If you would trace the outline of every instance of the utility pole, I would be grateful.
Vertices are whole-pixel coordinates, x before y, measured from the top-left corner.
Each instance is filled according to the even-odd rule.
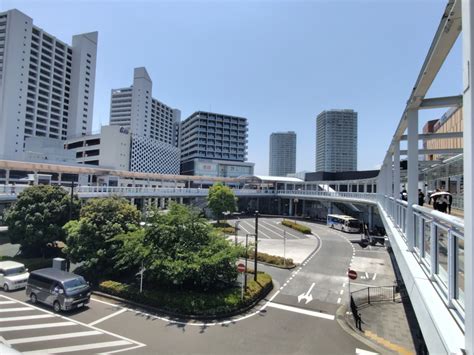
[[[284,251],[283,249],[284,253],[284,265],[286,268],[286,230],[283,230],[283,235]]]
[[[259,211],[255,211],[255,240],[254,259],[254,281],[257,281],[257,264],[258,246],[258,223]]]

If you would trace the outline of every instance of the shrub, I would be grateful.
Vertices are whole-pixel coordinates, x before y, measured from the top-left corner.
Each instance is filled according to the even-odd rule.
[[[266,253],[258,252],[257,255],[257,260],[259,261],[278,266],[292,267],[296,266],[291,258],[286,258],[286,263],[284,258],[280,256],[271,255]],[[248,257],[252,260],[254,259],[254,255],[253,252],[249,252]],[[245,250],[241,255],[241,257],[245,257]]]
[[[282,223],[285,226],[289,227],[298,231],[304,234],[311,234],[311,229],[308,227],[297,223],[289,220],[283,220]]]
[[[244,301],[241,300],[241,291],[240,287],[235,287],[217,292],[207,292],[185,291],[173,289],[161,289],[144,290],[141,294],[135,286],[113,281],[104,281],[99,286],[99,290],[103,292],[129,300],[159,308],[168,312],[186,315],[203,316],[209,316],[230,313],[238,310],[251,304],[261,296],[264,296],[272,287],[272,280],[270,275],[263,273],[258,273],[256,283],[252,278],[248,278],[248,285],[247,290],[244,295]]]

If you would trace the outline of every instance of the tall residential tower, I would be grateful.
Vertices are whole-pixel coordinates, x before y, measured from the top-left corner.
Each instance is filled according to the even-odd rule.
[[[316,171],[334,172],[349,171],[357,171],[357,112],[350,109],[343,110],[329,110],[321,112],[316,119]]]
[[[287,174],[292,174],[296,172],[296,132],[277,132],[270,135],[269,164],[269,176],[287,176]]]
[[[15,9],[0,13],[0,158],[23,159],[26,137],[43,137],[47,139],[64,140],[68,137],[84,135],[91,132],[94,95],[96,60],[98,33],[94,32],[72,36],[72,45],[66,44],[33,24],[33,20],[22,12]]]

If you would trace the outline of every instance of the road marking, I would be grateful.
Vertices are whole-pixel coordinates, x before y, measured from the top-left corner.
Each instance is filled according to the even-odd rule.
[[[0,295],[0,297],[4,298],[29,307],[34,310],[36,310],[44,313],[53,315],[61,319],[65,320],[70,321],[76,324],[99,331],[104,334],[106,334],[129,342],[130,343],[137,344],[138,347],[145,347],[146,344],[133,340],[112,332],[89,325],[84,323],[64,316],[58,315],[52,312],[43,309],[36,306],[30,305],[24,302],[20,301],[14,299],[4,295]],[[109,303],[109,305],[117,307],[119,306]],[[124,308],[123,306],[118,308]]]
[[[378,353],[373,352],[357,348],[356,347],[355,353],[359,355],[378,355]]]
[[[374,275],[372,279],[373,280],[375,280],[377,275],[375,272]]]
[[[295,307],[280,304],[276,303],[269,303],[268,306],[271,307],[280,309],[292,312],[320,318],[331,320],[333,320],[336,318],[332,315],[326,314],[314,311],[307,310]]]
[[[22,330],[39,329],[46,328],[58,327],[69,326],[73,326],[77,324],[73,322],[58,322],[56,323],[52,323],[36,324],[32,325],[16,326],[4,327],[0,327],[0,333],[3,332],[15,331]]]
[[[54,340],[70,338],[82,337],[86,336],[99,335],[104,334],[99,331],[85,331],[83,332],[66,333],[62,334],[54,335],[40,336],[25,338],[11,339],[7,341],[9,345],[21,344],[33,342],[38,342],[43,341]]]
[[[340,293],[341,296],[344,292],[344,290],[341,290]]]
[[[106,320],[114,317],[118,315],[127,311],[127,309],[122,309],[114,313],[104,317],[91,323],[88,324],[91,326],[93,326]]]
[[[369,275],[368,272],[365,272],[365,275],[367,279],[369,279]]]
[[[263,236],[268,239],[275,239],[268,236],[268,235],[261,231],[260,230],[258,235],[259,237]],[[242,223],[238,226],[240,226],[244,223],[245,223],[251,227],[251,228],[255,228],[254,225],[245,220],[242,220]],[[248,233],[246,234],[254,234],[255,231],[251,232],[250,232],[242,226],[242,229]]]
[[[32,310],[28,307],[18,307],[16,308],[8,308],[0,309],[0,313],[9,312],[25,311],[29,311]]]
[[[283,236],[279,235],[277,231],[276,233],[275,231],[270,229],[262,224],[258,225],[262,228],[264,228],[269,231],[273,234],[279,237],[279,239],[283,239]],[[276,238],[271,238],[274,239],[278,239]]]
[[[313,282],[311,286],[306,293],[303,293],[298,296],[298,302],[299,304],[302,299],[306,299],[305,304],[307,304],[313,300],[313,298],[311,294],[311,292],[315,285]]]
[[[130,342],[122,340],[117,341],[113,341],[97,343],[72,346],[62,347],[58,348],[44,349],[34,351],[24,352],[22,354],[34,355],[38,354],[53,354],[67,352],[73,352],[87,350],[110,347],[125,345],[129,345]]]
[[[47,318],[51,318],[55,316],[53,315],[45,314],[43,315],[38,315],[24,316],[14,317],[0,318],[0,322],[16,321],[25,320],[38,319]]]
[[[340,304],[341,300],[340,296],[337,300],[337,304]]]
[[[0,301],[0,305],[7,304],[13,304],[16,302],[12,301]]]

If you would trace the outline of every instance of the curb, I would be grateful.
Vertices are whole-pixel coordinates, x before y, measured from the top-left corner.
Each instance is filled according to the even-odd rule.
[[[336,312],[336,319],[341,328],[349,334],[358,340],[374,350],[380,354],[385,354],[390,352],[390,350],[386,349],[378,344],[373,342],[367,338],[359,331],[353,328],[351,324],[347,320],[345,316],[347,311],[346,305],[341,305]]]
[[[203,315],[183,314],[167,310],[153,306],[144,304],[99,291],[96,290],[92,291],[92,294],[102,297],[110,299],[147,310],[150,310],[156,313],[160,313],[173,318],[177,319],[204,320],[214,320],[230,318],[247,312],[253,308],[271,292],[273,288],[273,279],[272,283],[262,290],[262,293],[254,300],[249,304],[243,307],[230,312],[224,313],[219,313],[208,315]]]
[[[273,267],[285,270],[290,270],[295,268],[300,264],[293,264],[293,266],[288,266],[286,267],[273,264],[257,260],[258,264],[262,264],[271,267]],[[249,260],[254,261],[254,259],[247,259]]]

